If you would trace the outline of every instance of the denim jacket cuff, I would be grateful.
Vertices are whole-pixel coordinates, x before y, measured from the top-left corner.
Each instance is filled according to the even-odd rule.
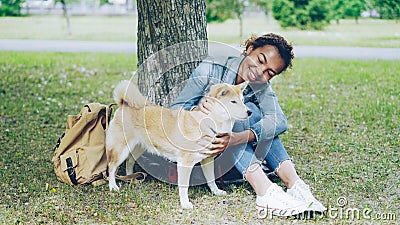
[[[255,135],[256,139],[254,142],[258,143],[259,139],[260,140],[262,129],[260,123],[257,123],[253,125],[250,127],[250,129]]]
[[[184,105],[182,108],[187,111],[191,111],[195,106],[189,105]]]

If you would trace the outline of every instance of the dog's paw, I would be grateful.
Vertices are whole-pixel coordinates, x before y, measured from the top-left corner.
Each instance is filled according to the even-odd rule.
[[[186,202],[188,203],[181,203],[181,207],[184,209],[193,209],[193,204],[190,202]]]
[[[115,191],[115,192],[119,192],[119,187],[114,183],[109,183],[109,186],[110,192]]]
[[[227,195],[227,192],[219,189],[216,190],[215,191],[214,189],[213,194],[219,196],[223,196]]]

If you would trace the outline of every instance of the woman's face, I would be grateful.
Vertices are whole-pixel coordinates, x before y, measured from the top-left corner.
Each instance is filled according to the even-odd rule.
[[[285,63],[278,51],[277,48],[271,45],[266,45],[255,49],[251,46],[247,49],[247,56],[242,62],[239,67],[238,76],[236,80],[237,84],[247,81],[254,84],[258,84],[265,83],[281,72],[285,65]]]

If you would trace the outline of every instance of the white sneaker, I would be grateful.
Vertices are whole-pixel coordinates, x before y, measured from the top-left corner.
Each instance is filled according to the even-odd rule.
[[[263,211],[276,216],[284,217],[296,215],[302,213],[307,210],[309,204],[305,202],[296,199],[284,192],[281,187],[274,183],[268,189],[264,196],[257,196],[256,201],[256,205],[259,212]]]
[[[321,213],[327,210],[327,208],[313,196],[308,185],[304,183],[305,182],[300,179],[295,182],[295,183],[292,188],[288,189],[287,190],[287,194],[288,194],[292,196],[296,199],[301,201],[308,202],[309,206],[308,210],[311,211],[317,212],[321,212]]]

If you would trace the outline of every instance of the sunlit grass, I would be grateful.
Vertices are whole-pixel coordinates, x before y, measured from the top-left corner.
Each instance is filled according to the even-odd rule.
[[[98,41],[136,41],[137,18],[133,16],[107,16],[103,17],[95,16],[72,16],[70,20],[71,25],[72,35],[68,35],[67,23],[65,18],[60,15],[51,15],[47,16],[12,17],[0,17],[0,39],[33,39],[56,40],[75,40]]]

